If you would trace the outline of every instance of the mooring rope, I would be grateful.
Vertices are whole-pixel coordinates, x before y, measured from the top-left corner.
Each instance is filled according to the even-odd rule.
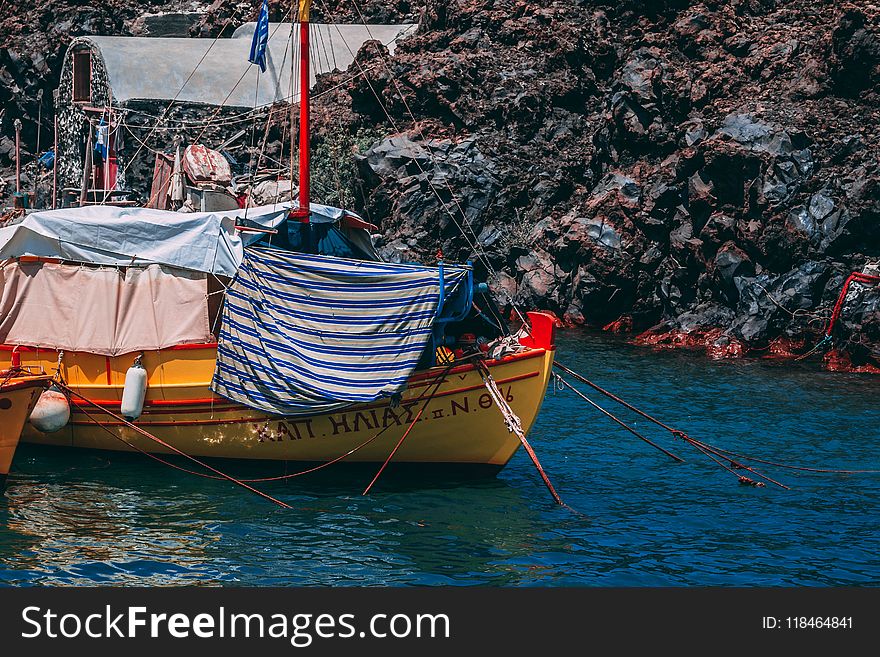
[[[553,372],[553,376],[556,382],[569,389],[583,400],[631,433],[639,439],[665,454],[678,462],[684,462],[684,459],[667,450],[649,439],[596,403],[557,374]]]
[[[428,396],[422,406],[401,437],[373,478],[362,493],[363,497],[367,495],[386,468],[423,414],[431,400],[435,397],[446,376],[458,363],[453,363],[446,367],[442,373],[437,378],[437,382],[433,390]]]
[[[342,454],[330,460],[304,470],[279,476],[256,478],[237,478],[239,482],[254,483],[262,483],[286,480],[312,473],[339,462],[375,441],[394,425],[388,425],[369,438]],[[218,476],[192,470],[180,466],[147,451],[127,441],[96,418],[84,408],[79,408],[89,419],[114,438],[125,444],[137,452],[161,464],[181,472],[202,478],[221,481],[229,478],[225,476]],[[428,397],[425,404],[435,395],[451,368],[460,365],[460,361],[446,368],[431,381],[426,388],[435,387],[433,392],[429,394],[423,393],[414,399],[409,401],[416,403]],[[113,417],[114,415],[96,404],[91,403]],[[76,396],[85,399],[80,395]]]
[[[827,344],[833,345],[833,330],[843,310],[851,284],[855,282],[865,285],[880,284],[880,276],[866,274],[861,272],[852,272],[847,278],[844,283],[836,301],[835,305],[823,331],[823,338],[811,349],[794,360],[803,360],[814,354]]]
[[[602,389],[560,363],[559,367],[582,382],[588,383],[608,396],[669,431],[674,436],[681,439],[702,454],[706,456],[726,470],[737,477],[740,483],[759,487],[764,485],[734,471],[734,468],[746,469],[760,478],[786,489],[789,487],[748,466],[733,461],[714,451],[713,447],[690,438],[687,434],[678,430],[671,428],[621,399]],[[565,385],[592,406],[629,431],[649,444],[682,462],[683,460],[657,445],[634,430],[614,415],[591,400],[558,375],[555,375],[557,381]],[[713,452],[731,463],[730,468],[713,456]]]
[[[876,469],[858,469],[852,470],[815,468],[804,466],[800,466],[778,462],[736,453],[719,447],[714,447],[715,450],[722,453],[727,457],[732,457],[743,460],[752,461],[780,468],[807,472],[833,474],[880,474],[880,470]]]
[[[581,382],[591,387],[602,394],[632,411],[672,433],[676,433],[676,430],[637,408],[610,392],[602,388],[559,362],[554,362],[554,366]]]
[[[719,453],[715,448],[711,446],[691,438],[682,432],[677,432],[678,437],[720,465],[726,470],[737,476],[740,483],[760,487],[764,485],[736,472],[735,469],[744,469],[769,482],[786,490],[790,490],[789,487],[779,482],[747,465],[735,461]],[[730,467],[724,465],[716,456],[720,457],[730,463]]]
[[[484,362],[478,360],[477,367],[486,388],[495,405],[499,410],[509,431],[515,434],[526,451],[546,487],[557,504],[582,517],[587,517],[583,513],[573,508],[564,502],[553,485],[540,462],[534,450],[527,439],[520,419],[508,404]]]
[[[741,461],[749,461],[786,469],[799,471],[830,474],[880,474],[880,470],[866,469],[862,470],[817,468],[783,463],[736,453],[690,437],[684,432],[670,426],[622,399],[559,362],[555,362],[554,366],[582,383],[589,386],[603,395],[669,432],[674,437],[682,440],[738,477],[740,483],[758,486],[764,485],[734,471],[737,469],[746,470],[759,477],[788,491],[789,487],[745,464]],[[730,467],[726,466],[719,458],[730,463]],[[612,415],[607,414],[620,423],[624,424]]]
[[[56,381],[56,385],[69,394],[78,398],[102,412],[108,415],[138,433],[169,450],[194,462],[201,467],[214,473],[222,478],[231,482],[245,489],[286,509],[292,509],[289,505],[215,468],[173,446],[100,405],[82,395],[60,381]],[[117,434],[113,434],[122,442],[137,450],[131,443]]]
[[[729,472],[736,477],[741,484],[751,485],[757,487],[764,487],[763,483],[755,481],[736,472],[733,468],[726,465],[720,460],[713,456],[711,452],[700,447],[692,444],[699,452],[703,454],[716,463],[725,470]]]

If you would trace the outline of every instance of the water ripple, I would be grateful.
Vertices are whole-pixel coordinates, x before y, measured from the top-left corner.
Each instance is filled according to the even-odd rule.
[[[880,477],[773,472],[793,490],[747,488],[687,446],[655,432],[643,419],[633,424],[688,460],[676,465],[589,410],[568,394],[549,392],[532,441],[565,500],[588,516],[582,519],[552,505],[526,457],[520,453],[496,479],[425,479],[403,476],[384,479],[370,498],[359,495],[371,472],[344,469],[294,483],[266,486],[267,491],[291,504],[293,511],[278,510],[224,483],[188,478],[136,457],[25,448],[19,454],[4,497],[0,497],[0,585],[488,585],[521,586],[576,585],[629,586],[726,585],[876,585],[880,576],[880,539],[877,532]],[[682,354],[648,352],[596,335],[566,333],[559,348],[559,359],[698,438],[733,450],[820,467],[880,468],[880,378],[823,373],[813,363],[796,366],[751,361],[716,363]]]

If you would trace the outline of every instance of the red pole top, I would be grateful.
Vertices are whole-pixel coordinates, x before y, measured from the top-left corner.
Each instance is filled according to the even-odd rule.
[[[309,16],[311,0],[300,0],[299,5],[300,37],[300,114],[299,137],[299,195],[297,208],[290,215],[303,223],[309,223],[310,219],[310,76],[309,41],[310,25]]]

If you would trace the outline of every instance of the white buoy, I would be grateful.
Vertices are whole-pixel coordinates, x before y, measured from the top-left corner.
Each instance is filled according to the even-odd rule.
[[[120,414],[128,420],[133,421],[140,417],[143,410],[147,385],[147,373],[141,364],[139,356],[132,366],[126,372],[122,398],[120,410]]]
[[[29,422],[38,430],[44,433],[53,433],[66,426],[70,418],[70,406],[67,398],[57,386],[53,385],[42,393],[29,418]]]

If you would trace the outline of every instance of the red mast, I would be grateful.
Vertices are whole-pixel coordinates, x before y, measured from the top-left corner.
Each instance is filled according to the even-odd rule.
[[[310,72],[309,49],[309,33],[310,29],[309,16],[311,0],[299,0],[300,44],[300,114],[299,137],[299,194],[297,208],[291,212],[291,217],[298,220],[304,224],[310,224],[310,170],[309,166],[310,144]],[[311,250],[310,239],[306,249]]]

